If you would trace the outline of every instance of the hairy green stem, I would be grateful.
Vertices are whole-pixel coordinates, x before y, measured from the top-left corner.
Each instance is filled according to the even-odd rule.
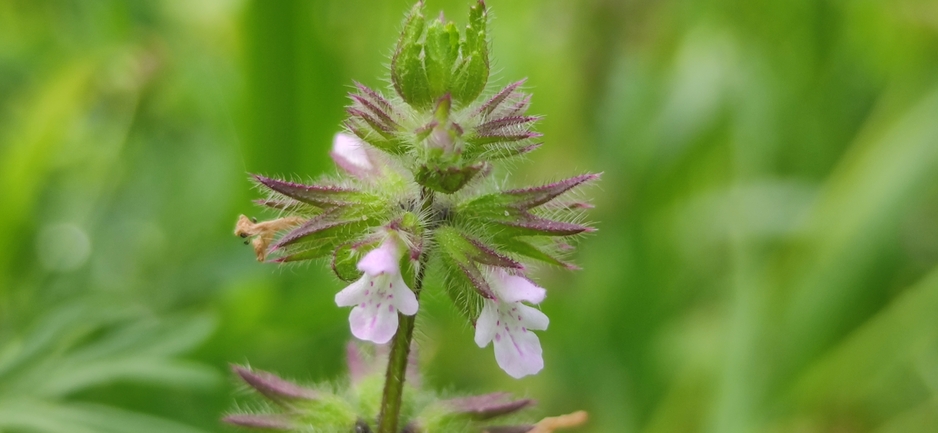
[[[402,403],[403,391],[409,356],[414,330],[416,315],[408,316],[398,313],[399,324],[397,332],[392,339],[380,412],[378,419],[378,433],[397,433]],[[425,248],[419,257],[417,271],[412,289],[419,300],[429,256]],[[424,211],[429,210],[432,205],[433,193],[424,187],[421,193]]]

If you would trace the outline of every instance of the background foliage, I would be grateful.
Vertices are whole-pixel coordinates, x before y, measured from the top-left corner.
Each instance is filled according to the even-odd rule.
[[[543,308],[553,321],[542,337],[547,368],[539,375],[516,382],[498,370],[490,351],[474,347],[472,334],[430,282],[418,329],[426,380],[442,388],[479,392],[507,389],[539,399],[544,414],[589,409],[593,420],[585,432],[902,432],[938,430],[938,69],[938,4],[930,0],[810,1],[490,0],[496,84],[527,76],[547,144],[516,168],[520,185],[588,171],[605,171],[600,188],[593,188],[599,232],[582,243],[579,273],[539,271],[537,280],[550,291]],[[236,394],[225,363],[244,362],[302,380],[325,380],[341,373],[348,315],[331,300],[342,285],[323,268],[261,266],[231,232],[237,214],[259,215],[246,172],[310,178],[334,169],[326,155],[353,79],[378,88],[407,2],[264,0],[135,1],[7,0],[0,2],[0,390],[0,432],[88,432],[227,431],[216,422]],[[428,0],[428,11],[441,9],[462,23],[467,1]]]

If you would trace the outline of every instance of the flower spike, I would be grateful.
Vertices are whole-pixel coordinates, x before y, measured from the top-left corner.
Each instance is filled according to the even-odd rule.
[[[441,14],[425,15],[424,1],[418,1],[405,17],[390,62],[390,87],[383,92],[354,81],[341,131],[334,136],[330,155],[338,169],[318,180],[306,184],[254,174],[253,181],[268,194],[255,202],[278,217],[262,223],[241,215],[234,233],[252,244],[260,261],[287,263],[323,259],[346,286],[333,294],[337,307],[349,307],[349,331],[359,341],[348,349],[349,377],[340,393],[333,385],[308,389],[263,372],[235,366],[235,373],[255,391],[275,404],[265,406],[277,413],[232,415],[224,421],[243,427],[277,431],[319,430],[364,433],[419,433],[445,431],[504,433],[547,433],[586,421],[580,414],[525,423],[522,410],[534,404],[530,399],[512,399],[501,393],[445,400],[419,392],[415,340],[420,292],[443,291],[474,329],[474,341],[480,348],[492,345],[497,365],[514,379],[536,374],[545,367],[538,331],[547,330],[550,320],[538,308],[547,292],[528,278],[533,261],[569,269],[579,269],[570,261],[578,236],[594,231],[585,214],[592,205],[572,191],[598,180],[600,174],[584,174],[546,184],[516,188],[498,188],[502,180],[493,178],[504,162],[536,150],[544,143],[535,126],[541,117],[527,112],[532,102],[522,80],[503,87],[488,86],[490,75],[488,10],[484,0],[471,0],[467,25],[460,27]],[[497,422],[501,415],[513,415],[505,422]]]

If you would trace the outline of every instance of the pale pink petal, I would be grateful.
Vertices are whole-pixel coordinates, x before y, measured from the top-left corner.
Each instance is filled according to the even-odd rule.
[[[362,303],[367,299],[367,295],[365,293],[368,277],[367,275],[363,275],[359,280],[352,283],[335,295],[335,301],[338,306],[342,307],[353,306]]]
[[[392,298],[388,300],[403,314],[409,316],[417,313],[419,305],[416,296],[412,290],[407,285],[399,274],[390,281],[389,294]]]
[[[416,296],[407,286],[401,276],[399,262],[403,256],[399,239],[392,232],[382,245],[366,254],[358,263],[358,269],[364,272],[363,277],[336,295],[336,302],[343,306],[354,305],[349,317],[350,326],[354,336],[360,339],[382,344],[388,342],[396,332],[398,325],[398,313],[409,315],[416,314],[418,307]]]
[[[386,303],[380,303],[376,309],[375,329],[373,333],[371,341],[378,344],[384,344],[391,340],[398,328],[398,310],[393,304]]]
[[[365,146],[358,138],[348,134],[343,133],[339,133],[334,136],[333,147],[330,155],[337,165],[353,176],[363,179],[374,177],[377,173],[376,166],[372,161]]]
[[[537,286],[532,282],[526,278],[508,274],[502,271],[500,271],[494,274],[494,281],[492,285],[497,295],[502,301],[510,303],[514,302],[525,301],[537,304],[544,300],[547,292],[542,288]]]
[[[350,328],[353,335],[359,339],[369,341],[371,340],[372,331],[370,326],[371,322],[371,316],[364,307],[355,306],[351,311],[349,318]]]
[[[476,343],[480,348],[485,347],[492,341],[498,328],[498,314],[495,301],[488,299],[484,300],[483,308],[475,324],[475,335],[474,339]]]
[[[398,321],[396,309],[392,306],[386,303],[371,302],[363,306],[355,306],[349,316],[350,327],[353,335],[357,338],[379,344],[387,343],[396,332],[398,325]]]
[[[357,267],[359,270],[371,276],[378,276],[386,273],[391,274],[400,274],[400,260],[402,256],[399,249],[397,240],[392,237],[384,241],[381,246],[369,252],[358,262]]]
[[[538,337],[532,332],[506,332],[503,327],[496,335],[494,341],[494,349],[497,363],[506,373],[515,378],[519,378],[529,375],[538,373],[544,366],[542,351]]]
[[[529,330],[547,330],[549,323],[549,318],[541,311],[535,308],[520,303],[516,305],[518,314],[521,318],[520,325]]]

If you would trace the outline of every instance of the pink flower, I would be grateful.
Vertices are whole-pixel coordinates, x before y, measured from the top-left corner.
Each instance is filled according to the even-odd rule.
[[[522,300],[538,305],[544,298],[546,293],[544,289],[537,286],[526,278],[508,274],[502,270],[492,274],[491,287],[497,299],[485,299],[482,311],[476,323],[475,343],[480,347],[485,347],[493,340],[496,360],[499,366],[512,377],[519,378],[539,372],[544,366],[539,338],[531,330],[547,330],[549,318],[539,310],[524,304]]]
[[[398,312],[405,315],[415,315],[418,309],[418,302],[415,295],[402,279],[399,263],[405,252],[399,239],[393,234],[377,248],[371,251],[360,260],[357,266],[365,275],[335,295],[335,301],[338,306],[354,306],[349,317],[352,334],[359,339],[381,344],[387,343],[394,335],[398,326]]]
[[[345,133],[337,133],[334,138],[333,144],[333,148],[330,154],[336,164],[341,168],[351,175],[363,180],[368,180],[376,177],[381,174],[380,168],[364,143],[356,137]]]

